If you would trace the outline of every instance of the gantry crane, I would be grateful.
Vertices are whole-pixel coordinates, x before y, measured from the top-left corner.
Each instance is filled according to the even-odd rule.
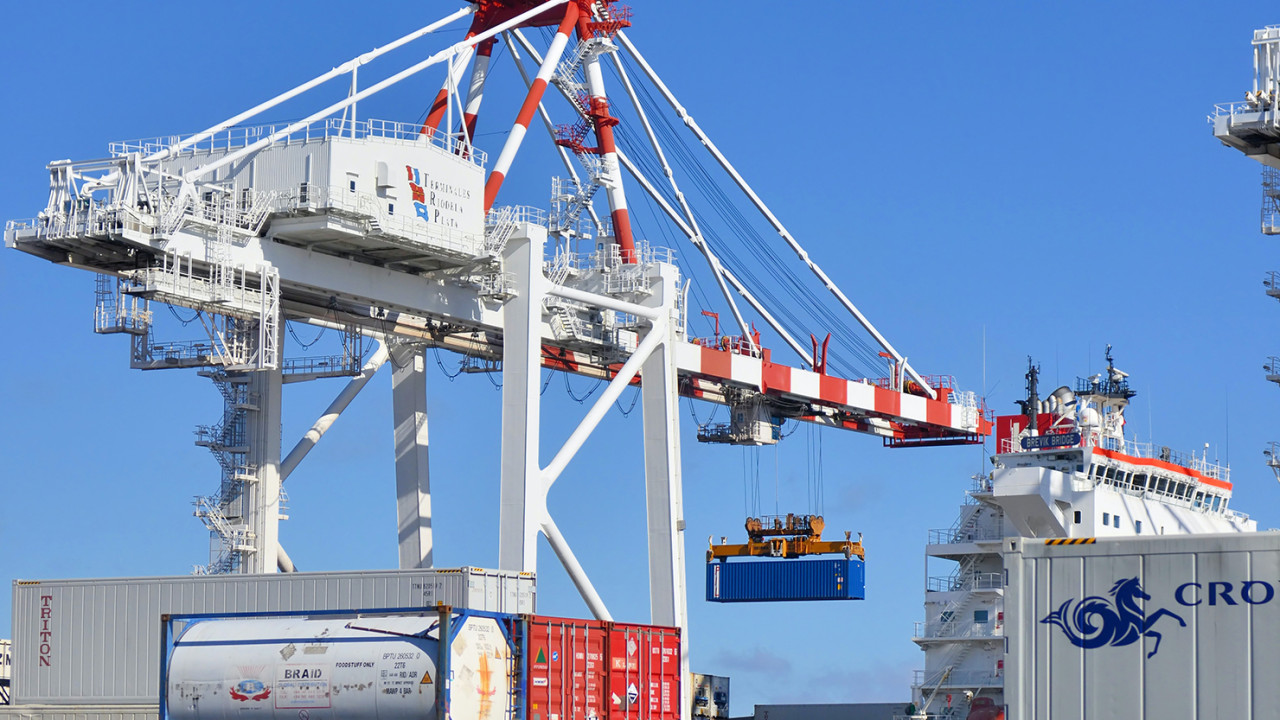
[[[626,386],[639,385],[643,410],[652,622],[686,627],[678,401],[684,396],[730,407],[730,423],[698,429],[702,441],[770,445],[784,419],[874,434],[894,447],[981,442],[991,425],[975,393],[959,391],[949,377],[918,374],[797,241],[682,105],[626,34],[632,14],[610,0],[480,0],[192,136],[113,144],[106,159],[52,162],[50,200],[37,218],[7,223],[5,245],[60,264],[98,272],[96,330],[131,337],[131,364],[140,369],[201,368],[224,393],[225,417],[198,436],[217,456],[223,471],[219,492],[198,502],[197,512],[220,543],[212,571],[268,572],[293,566],[278,540],[282,484],[379,367],[391,361],[401,567],[431,565],[430,489],[426,449],[425,348],[460,352],[477,368],[502,374],[500,567],[534,571],[538,534],[544,534],[596,617],[611,617],[545,504],[549,489]],[[889,367],[883,377],[843,377],[831,372],[826,343],[797,341],[800,330],[821,334],[831,327],[803,327],[731,267],[737,247],[715,247],[706,219],[682,190],[661,141],[651,93],[660,97],[835,304],[869,341]],[[702,257],[737,330],[700,338],[688,332],[689,284],[671,251],[639,238],[628,212],[628,189],[645,193]],[[562,448],[544,465],[539,456],[539,380],[544,368],[609,381]],[[497,203],[536,116],[547,129],[569,177],[552,181],[551,210]],[[475,134],[495,46],[503,42],[528,91],[493,162]],[[282,453],[279,423],[284,382],[349,375],[349,383],[291,452]],[[357,117],[359,102],[433,67],[446,77],[423,122],[405,123]],[[370,84],[361,84],[379,57],[470,19],[464,38]],[[248,125],[252,118],[340,77],[350,81],[348,96],[289,124]],[[320,360],[283,357],[283,326],[289,319],[339,331],[342,354]],[[197,309],[208,338],[181,343],[157,340],[152,302]],[[766,332],[795,354],[784,362],[762,343]],[[594,199],[601,189],[609,212],[597,212]],[[621,82],[609,95],[605,67]],[[541,51],[535,33],[555,29]],[[620,133],[632,123],[629,151]]]

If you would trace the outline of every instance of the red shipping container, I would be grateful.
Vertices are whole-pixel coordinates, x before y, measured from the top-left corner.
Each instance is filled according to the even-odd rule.
[[[526,650],[526,718],[532,720],[678,720],[680,716],[680,638],[679,629],[651,626],[527,615]]]

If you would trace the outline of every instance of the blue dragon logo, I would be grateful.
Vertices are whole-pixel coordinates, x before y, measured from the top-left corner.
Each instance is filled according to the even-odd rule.
[[[1085,649],[1092,649],[1107,645],[1122,646],[1134,643],[1142,636],[1154,638],[1155,643],[1147,658],[1153,657],[1157,653],[1162,635],[1151,629],[1157,621],[1166,616],[1176,619],[1183,628],[1187,623],[1178,615],[1166,609],[1159,609],[1148,617],[1138,601],[1148,601],[1152,598],[1143,591],[1137,577],[1118,580],[1108,593],[1115,598],[1114,602],[1102,597],[1091,596],[1079,601],[1073,613],[1069,613],[1070,599],[1039,622],[1059,626],[1072,644]]]

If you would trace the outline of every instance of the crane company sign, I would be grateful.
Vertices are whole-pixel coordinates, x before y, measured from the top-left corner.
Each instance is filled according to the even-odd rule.
[[[467,229],[466,217],[470,213],[479,213],[478,207],[473,207],[477,194],[463,184],[439,177],[433,177],[428,171],[409,165],[405,165],[416,216],[428,223],[450,229]]]
[[[1146,658],[1152,658],[1158,651],[1162,635],[1153,628],[1161,619],[1170,618],[1163,627],[1173,627],[1172,620],[1182,629],[1188,625],[1181,615],[1167,608],[1159,608],[1150,613],[1146,612],[1145,602],[1153,598],[1143,590],[1137,577],[1118,580],[1109,591],[1110,597],[1090,596],[1077,601],[1069,599],[1038,622],[1058,627],[1071,644],[1087,650],[1110,646],[1129,645],[1144,637],[1155,641]],[[1183,583],[1174,590],[1173,599],[1178,605],[1188,607],[1207,606],[1240,607],[1270,604],[1276,597],[1276,586],[1267,581],[1247,580],[1239,582],[1220,581]]]

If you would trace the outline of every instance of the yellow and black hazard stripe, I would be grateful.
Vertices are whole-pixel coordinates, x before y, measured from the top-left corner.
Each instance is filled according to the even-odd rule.
[[[1045,545],[1084,545],[1096,543],[1096,538],[1060,538],[1058,539],[1045,539]]]

